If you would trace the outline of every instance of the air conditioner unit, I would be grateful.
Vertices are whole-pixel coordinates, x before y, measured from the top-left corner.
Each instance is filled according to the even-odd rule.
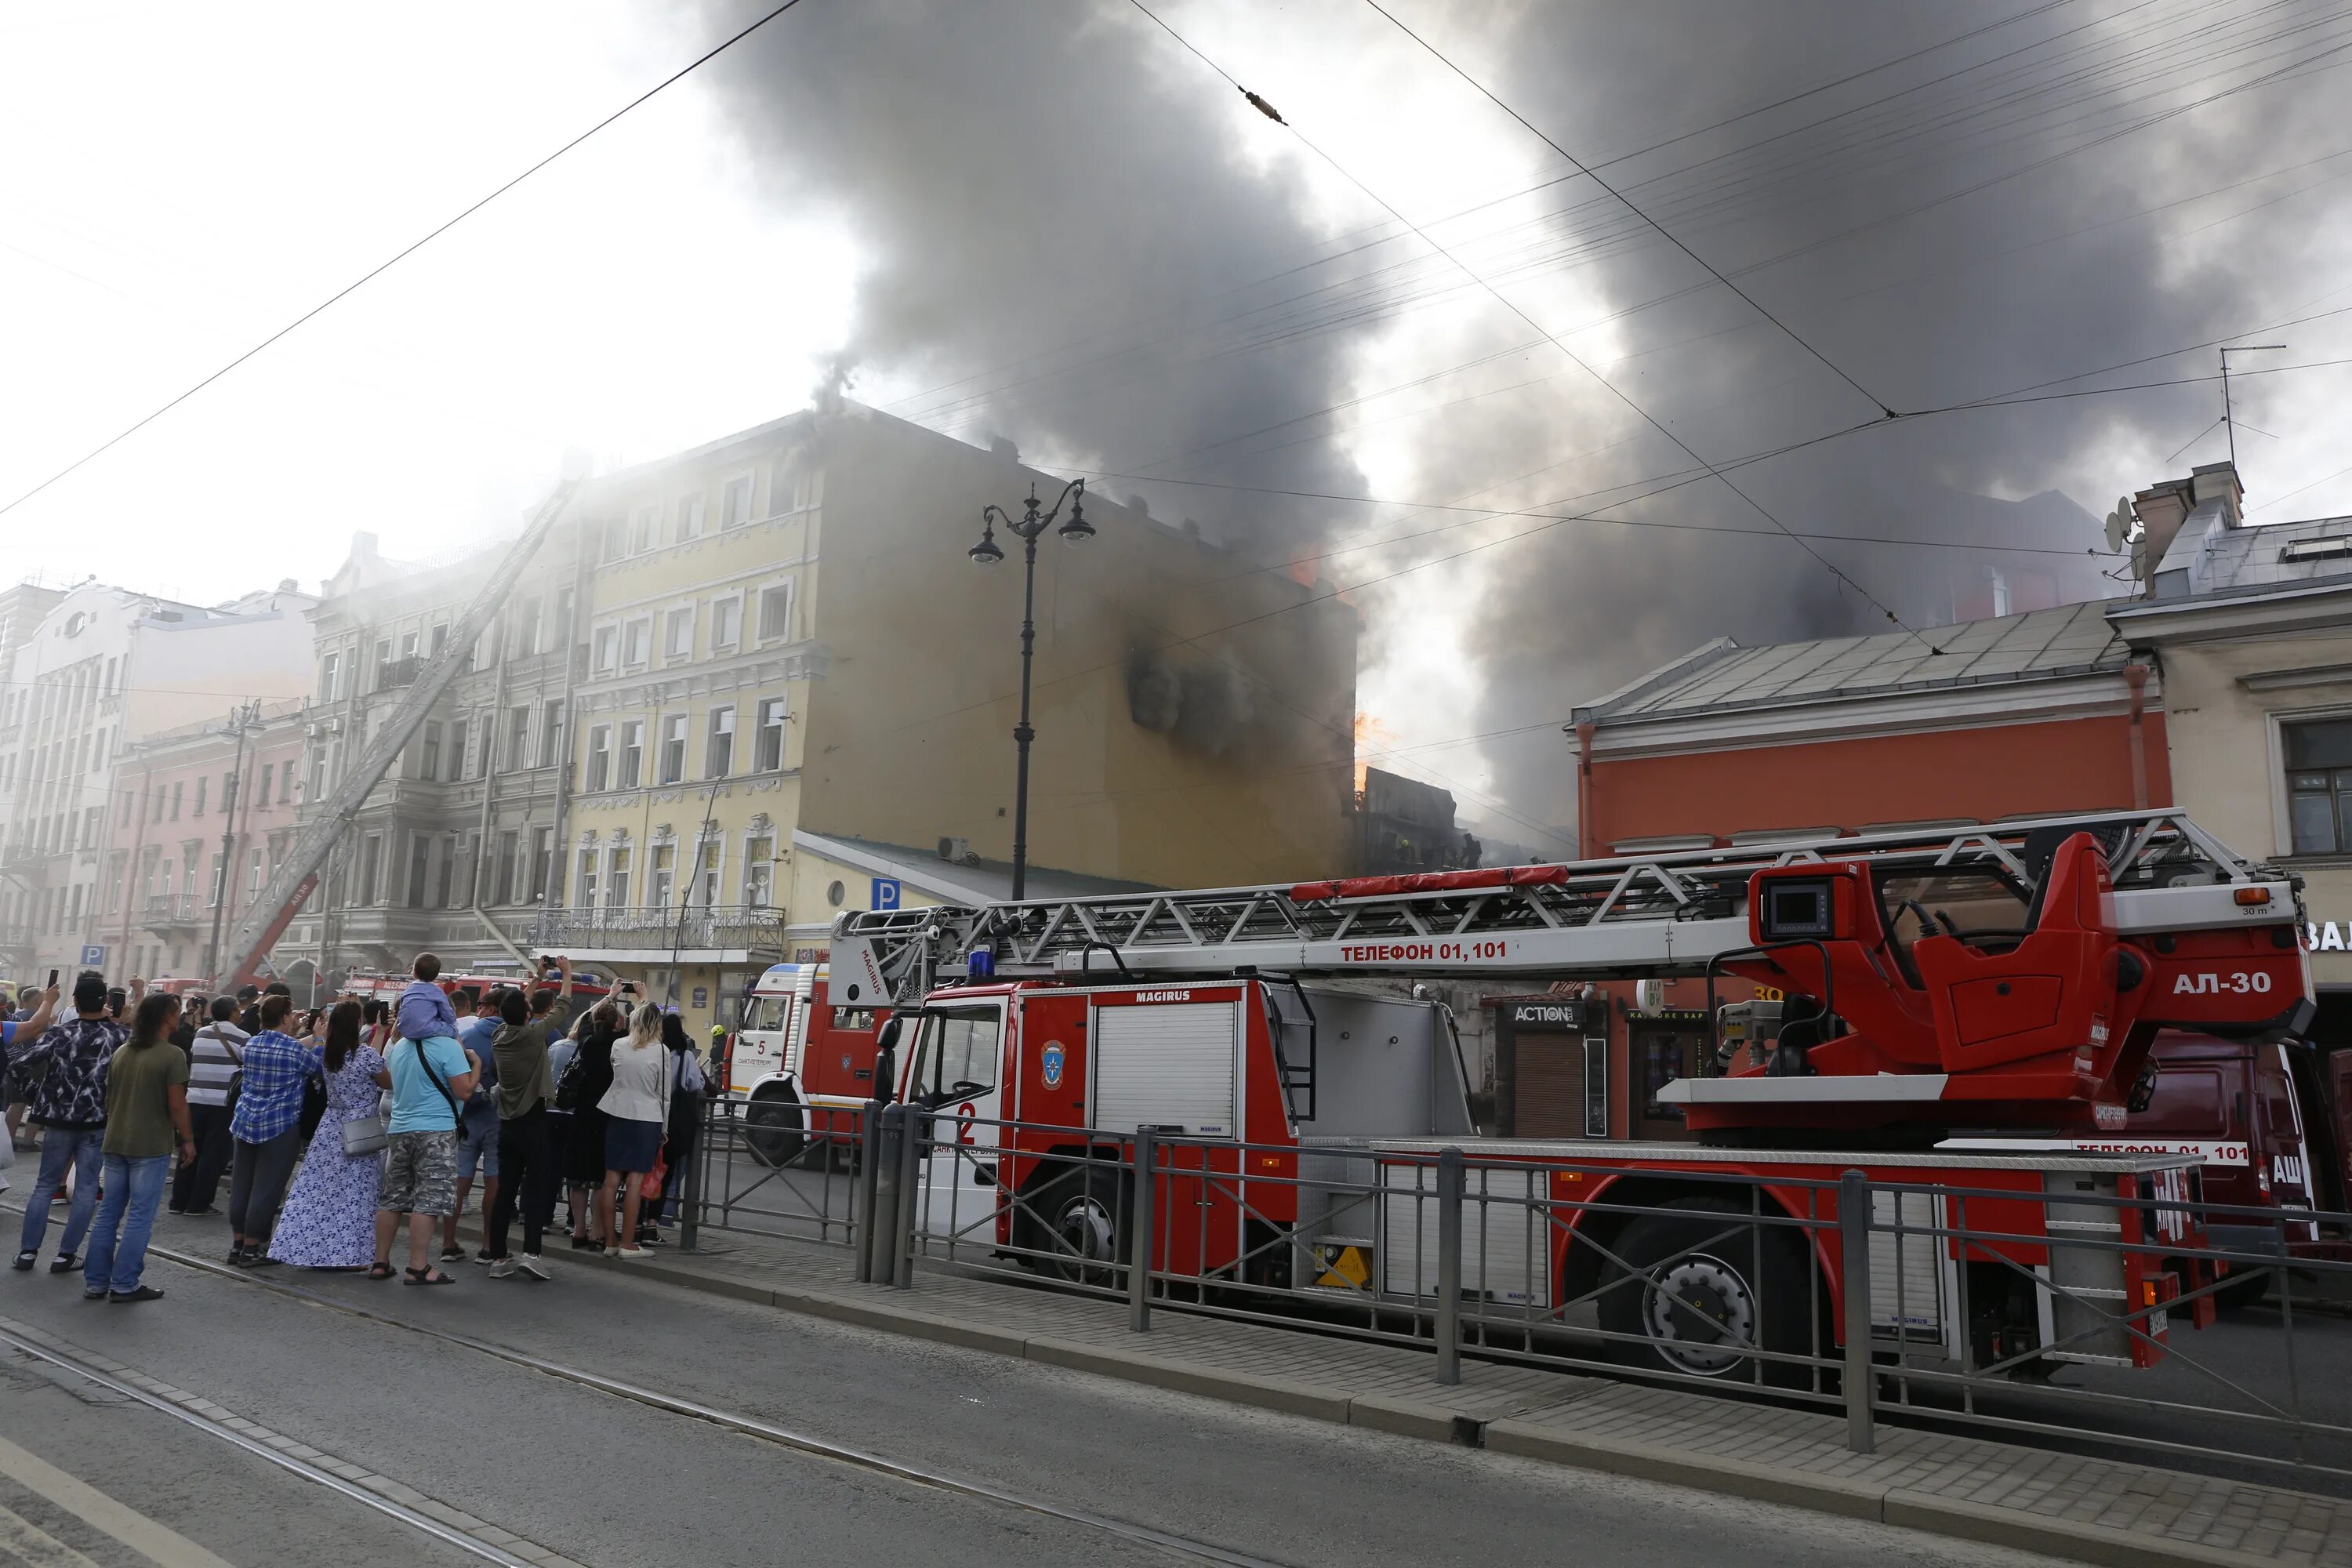
[[[313,722],[306,725],[304,729],[304,733],[307,739],[317,739],[321,733],[321,727],[317,723]]]
[[[943,836],[938,839],[937,852],[939,858],[946,862],[961,864],[966,862],[971,856],[971,848],[969,840],[961,837]]]
[[[344,728],[344,721],[341,718],[338,717],[330,721],[330,732],[335,734],[342,734]]]

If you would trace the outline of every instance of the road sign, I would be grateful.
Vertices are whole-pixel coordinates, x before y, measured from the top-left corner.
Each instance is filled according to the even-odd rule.
[[[107,951],[106,945],[88,944],[81,947],[79,962],[81,966],[89,968],[102,968],[105,963]]]
[[[901,907],[901,882],[896,879],[874,878],[872,881],[869,909],[875,911],[895,910]]]
[[[691,1005],[698,1010],[705,1008],[709,1005],[709,993],[706,987],[693,987]]]

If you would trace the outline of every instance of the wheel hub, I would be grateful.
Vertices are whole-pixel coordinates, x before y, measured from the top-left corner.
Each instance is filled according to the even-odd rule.
[[[1060,1239],[1075,1259],[1087,1263],[1108,1263],[1114,1261],[1114,1235],[1110,1216],[1103,1205],[1092,1197],[1083,1198],[1066,1208],[1056,1227]]]
[[[1690,1255],[1676,1259],[1654,1273],[1643,1303],[1644,1326],[1662,1357],[1681,1370],[1703,1375],[1718,1374],[1739,1363],[1742,1352],[1753,1344],[1755,1309],[1753,1293],[1745,1279],[1722,1260],[1705,1255]]]

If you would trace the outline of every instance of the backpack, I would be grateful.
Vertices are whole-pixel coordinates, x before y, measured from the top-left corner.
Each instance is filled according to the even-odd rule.
[[[584,1091],[586,1061],[584,1050],[576,1049],[567,1061],[555,1086],[553,1109],[560,1112],[572,1112],[578,1110]]]

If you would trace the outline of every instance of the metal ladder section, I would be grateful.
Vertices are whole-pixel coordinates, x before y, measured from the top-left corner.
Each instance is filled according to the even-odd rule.
[[[423,667],[406,693],[310,821],[300,828],[261,894],[250,902],[226,942],[223,984],[242,984],[254,979],[259,964],[315,886],[320,871],[362,805],[415,733],[502,605],[521,573],[552,531],[582,481],[569,476],[562,480],[451,628],[442,649]]]
[[[996,974],[1107,980],[1235,973],[1509,974],[1608,978],[1701,973],[1711,959],[1748,946],[1748,883],[1757,870],[1796,864],[1866,862],[1883,870],[1988,870],[2030,890],[2024,840],[2037,829],[2095,830],[2110,847],[2118,931],[2127,934],[2301,922],[2300,879],[2236,855],[2176,811],[2141,811],[1765,844],[1611,859],[1314,883],[1129,894],[997,905],[844,912],[835,920],[833,973],[875,976],[903,1005],[940,981],[968,978],[967,954],[988,948]],[[2239,903],[2237,889],[2260,884],[2270,891],[2259,904]]]

